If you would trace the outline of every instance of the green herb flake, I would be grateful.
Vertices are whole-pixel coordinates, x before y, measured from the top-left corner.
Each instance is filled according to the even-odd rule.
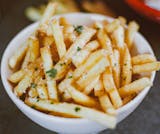
[[[69,79],[73,78],[73,76],[68,76],[68,80]]]
[[[80,111],[80,107],[75,107],[75,112],[79,112]]]
[[[50,104],[54,104],[52,100],[50,103]]]
[[[31,83],[31,88],[36,88],[37,86],[37,84],[33,83]]]
[[[78,26],[74,26],[74,30],[78,33],[81,34],[84,28],[82,28],[84,27],[80,25]]]
[[[45,72],[50,76],[50,77],[55,78],[56,74],[57,74],[57,70],[53,68],[54,69],[51,69]]]
[[[124,66],[127,66],[127,63],[125,63]]]
[[[117,63],[114,63],[114,66],[117,66]]]
[[[34,109],[37,108],[33,105],[30,107]]]
[[[77,51],[80,51],[82,49],[79,47],[77,47]]]
[[[39,99],[37,99],[37,102],[39,102]]]
[[[64,63],[60,63],[60,66],[66,65],[65,61]]]
[[[100,27],[96,27],[97,31],[98,30],[102,29]]]

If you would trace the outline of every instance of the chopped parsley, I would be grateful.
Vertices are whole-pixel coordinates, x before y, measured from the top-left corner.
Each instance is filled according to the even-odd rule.
[[[73,78],[73,76],[68,76],[68,80],[69,79]]]
[[[80,51],[82,49],[79,47],[77,47],[77,51]]]
[[[35,109],[35,106],[33,105],[32,104],[31,108]]]
[[[65,61],[64,63],[60,63],[60,66],[66,65]]]
[[[81,34],[83,30],[83,26],[79,25],[80,26],[74,26],[74,30],[78,33]]]
[[[37,102],[39,102],[39,99],[37,99]]]
[[[127,66],[127,63],[125,63],[124,66]]]
[[[114,66],[117,66],[117,63],[114,63]]]
[[[98,30],[102,29],[100,27],[96,27],[97,31]]]
[[[31,83],[31,88],[36,88],[37,86],[37,84],[33,83]]]
[[[52,100],[50,103],[50,104],[54,104]]]
[[[80,111],[80,107],[75,107],[75,111],[78,112]]]
[[[51,69],[45,72],[50,76],[50,77],[55,78],[56,74],[57,74],[57,70],[53,68],[54,69]]]

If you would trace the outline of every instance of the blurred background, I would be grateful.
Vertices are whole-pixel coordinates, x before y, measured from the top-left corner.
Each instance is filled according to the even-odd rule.
[[[60,6],[56,13],[58,14],[70,12],[87,12],[104,14],[112,17],[123,16],[129,21],[134,20],[140,24],[140,31],[150,43],[153,49],[158,60],[160,60],[160,0],[122,0],[115,0],[117,1],[109,0],[51,0],[57,2]],[[46,0],[0,0],[0,60],[1,60],[3,52],[10,40],[21,30],[28,25],[35,21],[39,20],[43,12],[48,1]],[[154,85],[148,95],[137,109],[132,114],[119,124],[115,130],[106,130],[100,134],[160,134],[160,126],[159,128],[160,120],[160,88],[159,84],[160,78],[160,72],[156,77]],[[37,134],[53,134],[53,132],[47,130],[41,127],[34,123],[22,114],[18,109],[11,101],[5,92],[2,84],[0,80],[0,134]]]

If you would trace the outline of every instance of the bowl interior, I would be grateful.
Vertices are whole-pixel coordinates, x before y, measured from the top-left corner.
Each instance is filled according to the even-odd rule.
[[[83,123],[89,121],[85,119],[78,119],[58,117],[53,116],[45,114],[33,109],[28,106],[24,104],[24,102],[17,98],[13,93],[11,84],[7,80],[9,76],[12,72],[8,66],[8,60],[22,43],[24,43],[27,38],[31,35],[33,31],[35,31],[38,26],[38,22],[33,24],[32,24],[27,27],[17,34],[14,39],[10,42],[5,51],[2,58],[1,65],[1,75],[4,87],[6,91],[14,103],[21,109],[25,109],[29,112],[31,112],[36,115],[42,116],[49,119],[50,120],[51,118],[54,119],[61,121],[65,121],[69,123],[70,122],[74,121],[74,123]],[[71,13],[73,14],[68,14],[60,15],[66,17],[69,22],[75,25],[89,25],[93,23],[94,21],[98,21],[105,20],[112,21],[113,19],[108,17],[96,14],[91,14],[75,13]],[[149,53],[154,55],[152,50],[150,46],[143,36],[139,33],[137,33],[134,42],[134,46],[132,51],[132,55],[140,54],[145,53]],[[149,90],[149,88],[146,88],[140,93],[130,102],[117,110],[118,114],[123,113],[123,112],[131,107],[143,97]],[[150,76],[152,81],[153,81],[155,76],[155,72],[151,73],[148,75]],[[61,16],[56,16],[52,18],[56,18]]]

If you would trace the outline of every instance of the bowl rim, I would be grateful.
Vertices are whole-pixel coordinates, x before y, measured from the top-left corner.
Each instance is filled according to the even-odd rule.
[[[55,120],[59,122],[64,122],[78,124],[89,122],[89,120],[88,119],[80,118],[70,118],[60,117],[52,115],[47,114],[39,111],[32,108],[27,105],[15,95],[9,85],[10,85],[7,79],[4,74],[5,70],[5,64],[4,64],[6,60],[7,54],[7,53],[15,40],[19,38],[20,38],[21,35],[30,30],[28,29],[32,29],[38,25],[38,22],[36,22],[34,23],[29,25],[23,29],[17,34],[16,34],[8,44],[3,54],[1,62],[1,77],[4,88],[10,98],[19,109],[21,109],[20,107],[24,108],[27,112],[32,113],[32,115],[33,115],[45,118],[48,120]],[[116,109],[117,114],[122,113],[134,105],[135,105],[136,101],[140,99],[146,92],[148,92],[151,87],[147,87],[138,94],[134,99],[117,110]],[[115,18],[111,18],[111,17],[98,14],[88,13],[70,13],[66,14],[63,14],[54,16],[53,19],[54,17],[67,16],[75,16],[79,15],[88,17],[92,17],[96,18],[97,17],[100,19],[109,19],[113,20]],[[146,39],[139,33],[138,32],[139,36],[140,36],[146,41],[151,52],[151,54],[155,55],[154,54],[153,51],[150,45]],[[154,70],[151,75],[151,80],[153,83],[155,76],[156,72]],[[8,61],[7,62],[8,64]]]

